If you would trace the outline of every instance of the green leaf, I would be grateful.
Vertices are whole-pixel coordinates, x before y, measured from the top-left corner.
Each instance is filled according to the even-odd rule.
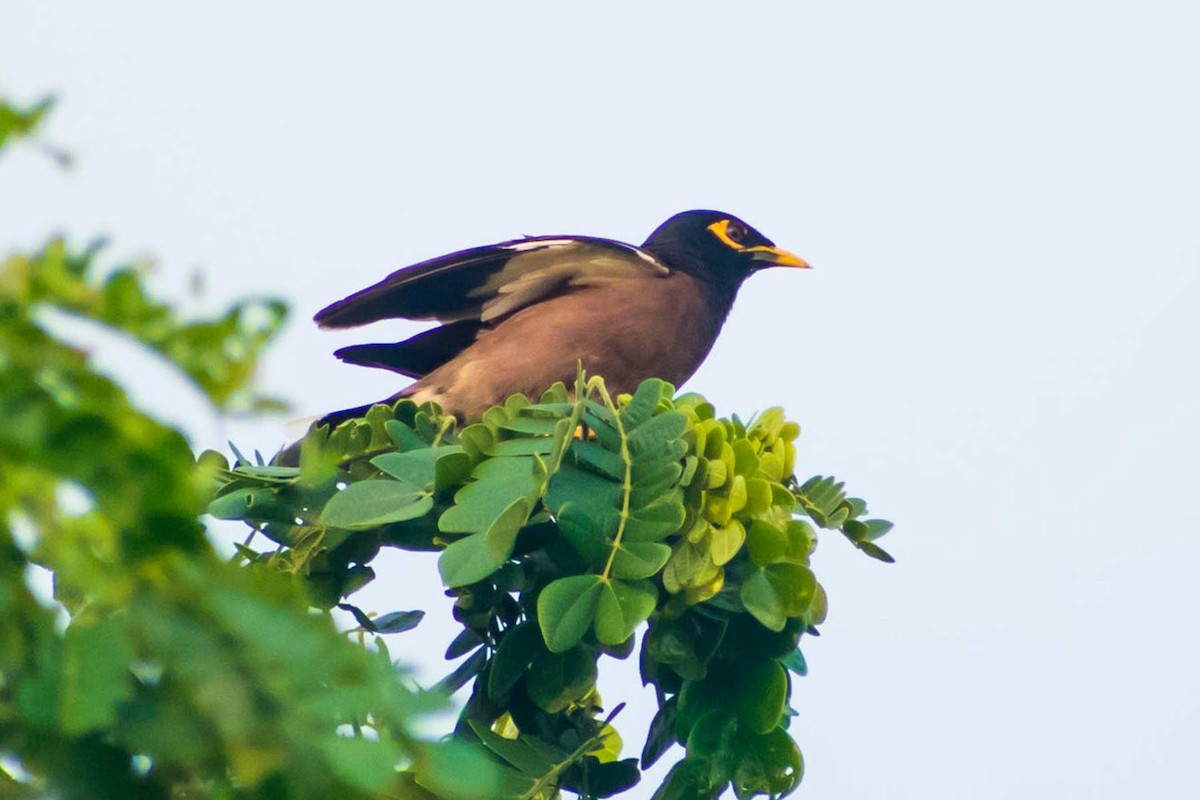
[[[564,463],[560,469],[552,476],[545,498],[546,505],[556,513],[562,509],[566,503],[573,502],[587,509],[589,514],[606,512],[617,507],[621,501],[622,489],[620,485],[593,472]]]
[[[552,416],[535,416],[523,414],[518,414],[503,421],[499,426],[504,430],[536,436],[546,436],[553,435],[556,431],[560,417]]]
[[[648,506],[634,510],[627,521],[624,536],[625,540],[633,542],[652,541],[659,541],[679,531],[683,524],[686,516],[681,496],[678,492],[664,497]]]
[[[431,490],[434,479],[435,464],[442,448],[423,448],[404,452],[387,453],[373,458],[369,462],[378,469],[399,481],[419,489]],[[454,448],[461,453],[461,448]]]
[[[663,394],[665,382],[658,379],[646,379],[638,386],[629,403],[621,410],[620,415],[623,425],[627,431],[632,431],[651,418]]]
[[[469,628],[464,628],[455,638],[447,648],[444,654],[444,660],[453,660],[465,655],[485,643],[479,634]]]
[[[743,662],[738,668],[738,678],[734,694],[734,701],[738,716],[755,732],[761,734],[773,729],[782,719],[787,699],[787,678],[784,668],[774,659],[759,658]]]
[[[473,679],[483,670],[486,665],[488,656],[486,649],[481,648],[475,651],[448,675],[436,685],[437,690],[450,694],[454,693]]]
[[[749,478],[746,482],[746,502],[743,512],[750,515],[762,514],[770,509],[773,504],[773,495],[771,483],[765,479],[757,478]]]
[[[759,457],[753,444],[748,439],[737,439],[732,442],[735,462],[734,467],[735,473],[741,475],[747,479],[754,477],[758,473]]]
[[[322,523],[331,527],[358,530],[377,527],[384,524],[414,519],[427,513],[433,508],[433,500],[430,495],[407,484],[392,480],[365,480],[351,484],[344,490],[332,496],[320,514]]]
[[[487,689],[489,697],[496,700],[509,691],[525,673],[534,658],[546,651],[542,636],[537,626],[531,622],[524,622],[507,631],[501,639],[491,665]]]
[[[865,520],[866,531],[865,538],[870,541],[873,541],[888,533],[893,527],[893,523],[889,521],[880,519]]]
[[[469,473],[471,464],[470,459],[460,446],[453,445],[434,448],[424,448],[384,454],[371,459],[371,464],[395,479],[426,490],[436,489],[441,490],[464,480]]]
[[[408,451],[426,449],[427,445],[410,427],[395,419],[388,419],[384,424],[385,431],[400,451]]]
[[[807,564],[808,560],[816,545],[816,534],[811,525],[801,520],[792,520],[787,523],[786,534],[788,542],[786,555],[786,559],[796,563]]]
[[[679,412],[666,412],[653,417],[628,434],[628,447],[634,459],[652,458],[664,450],[674,441],[681,437],[687,426],[687,417]]]
[[[731,519],[725,527],[712,527],[710,535],[709,554],[713,563],[720,566],[730,562],[736,555],[741,548],[746,538],[746,531],[742,524],[736,519]]]
[[[895,559],[886,551],[872,542],[867,541],[857,542],[857,547],[869,556],[885,563],[894,563]]]
[[[639,624],[648,619],[657,605],[658,596],[653,584],[648,581],[628,582],[614,579],[604,583],[595,615],[595,630],[597,640],[606,645],[615,645],[627,641]]]
[[[245,476],[271,482],[284,483],[289,483],[300,475],[300,468],[269,465],[263,466],[243,465],[232,472],[239,476]],[[214,451],[205,451],[218,456]]]
[[[652,766],[675,742],[674,730],[677,698],[672,697],[665,700],[651,722],[641,756],[641,768],[645,770]]]
[[[827,601],[827,596],[823,587],[817,582],[810,606],[803,616],[807,625],[811,626],[815,626],[824,622],[828,611]]]
[[[703,488],[710,490],[718,489],[725,486],[729,479],[730,475],[726,462],[720,459],[705,460],[705,468],[703,476],[704,480]]]
[[[581,797],[607,798],[622,793],[639,783],[641,775],[636,759],[631,758],[612,761],[601,761],[594,756],[588,755],[574,765],[578,773],[572,772],[564,775],[562,786],[572,791],[579,791]]]
[[[440,454],[435,464],[434,488],[437,493],[444,492],[453,487],[461,485],[471,473],[472,465],[472,459],[461,447],[449,448],[439,448]]]
[[[561,712],[574,702],[579,700],[591,690],[595,683],[597,672],[595,660],[582,648],[574,647],[562,652],[545,652],[536,657],[530,667],[526,684],[530,699],[542,709],[553,714]]]
[[[451,588],[473,584],[489,576],[501,567],[509,558],[518,532],[528,518],[528,508],[524,499],[519,498],[506,507],[484,533],[473,534],[448,545],[439,558],[439,569],[443,582]]]
[[[651,577],[659,572],[670,557],[672,548],[664,543],[633,541],[624,540],[621,544],[613,558],[611,574],[617,578],[628,579],[642,579]]]
[[[685,757],[675,764],[668,773],[662,784],[650,800],[718,800],[721,791],[724,787],[725,781],[721,780],[719,785],[714,786],[710,780],[711,767],[707,759]]]
[[[535,454],[548,454],[552,452],[557,441],[555,437],[547,436],[543,437],[528,437],[516,438],[492,443],[490,447],[484,450],[485,454],[494,458],[524,456]]]
[[[468,725],[486,747],[510,765],[527,776],[535,779],[540,778],[554,766],[554,762],[545,758],[521,739],[511,739],[498,735],[486,725],[478,720],[470,719]]]
[[[590,511],[582,505],[572,502],[566,502],[557,515],[557,522],[563,534],[583,560],[590,565],[600,565],[609,555],[609,543],[617,528],[619,521],[619,513],[614,509],[609,508],[596,511]]]
[[[420,742],[417,746],[415,765],[418,783],[437,797],[446,800],[482,800],[501,797],[501,769],[480,748],[469,746],[462,742],[451,740],[437,743]]]
[[[133,683],[130,669],[134,656],[134,650],[125,621],[119,616],[109,616],[93,624],[72,624],[65,633],[60,698],[61,727],[67,734],[81,734],[115,723],[119,705],[133,695]]]
[[[207,512],[217,519],[234,520],[243,520],[251,522],[274,522],[294,525],[297,512],[295,505],[282,498],[278,488],[244,488],[231,491],[213,500],[207,508]]]
[[[785,667],[796,674],[802,677],[807,675],[808,670],[806,661],[801,651],[798,647],[790,653],[782,662]]]
[[[328,737],[320,741],[320,747],[334,773],[351,786],[368,793],[380,792],[390,783],[395,773],[394,764],[403,755],[395,742],[354,737]]]
[[[479,462],[486,458],[485,452],[490,449],[495,439],[491,429],[481,423],[477,423],[465,427],[459,437],[460,444],[470,456],[474,462]]]
[[[750,557],[754,564],[761,567],[783,559],[788,552],[789,542],[787,534],[771,524],[760,520],[754,520],[747,531],[746,546]]]
[[[426,612],[421,610],[391,612],[372,619],[372,627],[368,629],[381,634],[393,634],[407,631],[416,627],[424,617]]]
[[[465,586],[483,579],[498,569],[500,565],[488,550],[483,532],[470,535],[449,544],[439,557],[438,568],[443,583],[450,588]]]
[[[725,703],[725,698],[721,697],[708,704],[709,709],[701,709],[696,721],[691,725],[686,742],[688,756],[706,758],[718,763],[731,761],[733,754],[733,739],[737,729],[737,720],[729,714],[727,709],[722,707]],[[727,780],[728,768],[721,770],[723,781]],[[724,691],[737,691],[737,687],[727,687]],[[722,687],[709,687],[709,691],[713,690],[722,691]]]
[[[680,540],[674,545],[672,554],[663,570],[663,583],[668,592],[675,594],[686,588],[703,584],[716,576],[719,568],[713,564],[707,550],[686,540]]]
[[[804,770],[803,760],[799,749],[786,731],[777,729],[760,736],[743,738],[738,742],[739,757],[733,776],[733,786],[737,800],[744,800],[761,795],[772,797],[782,797],[792,792],[800,783]]]
[[[455,494],[455,505],[442,514],[438,523],[439,530],[450,533],[475,533],[487,530],[503,512],[517,499],[535,496],[538,491],[538,482],[535,476],[533,459],[528,457],[488,459],[477,466],[473,474],[474,480]]]
[[[546,586],[538,597],[537,608],[539,624],[547,647],[552,653],[562,653],[575,646],[582,638],[592,624],[602,591],[604,583],[600,575],[588,574],[557,579]]]
[[[584,441],[574,441],[570,447],[570,451],[579,463],[602,475],[617,481],[623,481],[625,474],[625,463],[619,452],[614,452],[603,447],[597,443]]]
[[[507,560],[511,553],[518,533],[528,519],[529,515],[529,508],[525,498],[518,498],[507,507],[485,532],[485,543],[491,553],[502,563]]]
[[[683,472],[683,465],[678,462],[655,463],[648,468],[635,468],[632,475],[633,483],[631,498],[631,504],[634,508],[645,506],[672,492],[679,483]]]
[[[740,593],[741,600],[751,614],[762,624],[770,630],[779,631],[783,629],[787,617],[801,616],[809,609],[817,586],[815,578],[810,570],[802,565],[790,563],[775,563],[755,571],[744,581]]]

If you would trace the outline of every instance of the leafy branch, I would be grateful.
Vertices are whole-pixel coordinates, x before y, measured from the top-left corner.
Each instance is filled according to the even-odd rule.
[[[337,633],[328,614],[312,614],[305,584],[275,569],[239,568],[214,551],[200,518],[208,497],[183,434],[135,409],[121,386],[97,372],[87,352],[58,339],[47,309],[75,314],[127,335],[189,375],[202,396],[224,409],[264,407],[249,382],[258,357],[283,320],[284,306],[275,300],[243,302],[210,320],[189,320],[148,292],[137,264],[106,269],[98,246],[78,249],[57,238],[38,251],[0,258],[0,620],[0,793],[7,797],[146,800],[174,797],[261,800],[268,798],[480,797],[489,795],[496,773],[479,749],[460,743],[429,743],[417,737],[413,726],[439,700],[411,691],[377,635],[374,653]],[[49,104],[19,114],[0,101],[0,146],[32,131]],[[296,560],[309,565],[328,539],[305,540]],[[53,574],[53,598],[27,580],[42,569]],[[261,466],[248,481],[283,486],[288,483]],[[360,732],[369,726],[372,735],[341,736],[339,725]],[[378,622],[379,629],[403,627],[394,617]]]
[[[793,475],[798,427],[773,408],[747,423],[723,418],[699,395],[678,395],[662,380],[645,381],[632,396],[611,397],[602,378],[579,371],[572,393],[559,383],[534,402],[518,394],[461,431],[438,407],[406,401],[372,408],[364,418],[312,431],[303,443],[301,468],[224,466],[212,514],[246,520],[281,545],[275,554],[294,552],[301,520],[320,526],[326,547],[307,550],[297,569],[329,604],[342,603],[373,574],[368,564],[381,546],[440,551],[439,568],[463,627],[446,658],[468,657],[440,685],[450,691],[475,680],[456,735],[485,745],[505,767],[521,770],[521,781],[506,780],[500,796],[518,798],[550,788],[586,787],[589,798],[617,794],[641,776],[634,762],[580,748],[606,730],[595,683],[600,655],[626,658],[635,649],[634,631],[646,626],[639,657],[644,681],[655,686],[660,707],[640,762],[647,767],[675,743],[686,753],[660,789],[659,797],[712,797],[731,784],[739,797],[786,794],[803,774],[799,752],[787,731],[793,675],[807,671],[798,641],[823,621],[828,601],[809,564],[819,527],[838,530],[871,556],[889,558],[872,543],[891,523],[865,519],[865,502],[846,496],[841,483],[819,476],[801,484]]]

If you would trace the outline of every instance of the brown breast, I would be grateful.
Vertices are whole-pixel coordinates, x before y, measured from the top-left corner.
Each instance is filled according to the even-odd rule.
[[[611,392],[632,392],[643,379],[657,376],[678,386],[690,377],[708,353],[729,310],[712,305],[694,278],[679,272],[663,278],[625,279],[579,290],[528,306],[484,333],[463,352],[401,393],[419,401],[434,400],[465,420],[476,420],[487,408],[520,391],[533,398],[557,380],[572,385],[580,360],[589,374],[603,376]]]

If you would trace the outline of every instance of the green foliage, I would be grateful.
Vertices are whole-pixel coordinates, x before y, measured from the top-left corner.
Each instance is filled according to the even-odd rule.
[[[303,586],[284,571],[231,565],[212,549],[199,518],[210,496],[183,435],[133,408],[120,386],[94,371],[87,354],[57,339],[43,311],[50,308],[81,316],[130,335],[180,368],[214,404],[250,410],[268,405],[248,387],[258,354],[283,321],[284,307],[276,301],[243,302],[213,320],[186,321],[147,293],[137,268],[120,267],[100,277],[96,248],[76,251],[57,239],[33,255],[13,255],[0,263],[0,635],[0,795],[9,797],[116,798],[247,798],[488,797],[493,795],[497,773],[478,749],[459,743],[431,744],[415,738],[411,725],[441,701],[407,689],[380,637],[373,652],[335,630],[327,614],[314,614]],[[271,490],[227,500],[243,515],[277,518],[287,504]],[[22,113],[0,103],[0,141],[29,132],[47,105]],[[366,621],[379,634],[402,631],[419,621],[419,614],[401,613]],[[32,591],[28,579],[39,567],[53,572],[55,606]],[[291,479],[264,467],[253,473],[254,486],[287,487]]]
[[[793,675],[807,672],[798,641],[824,620],[828,601],[809,564],[819,528],[839,531],[871,556],[891,560],[874,542],[891,524],[865,518],[865,502],[847,497],[840,482],[819,476],[802,483],[793,478],[798,427],[774,408],[747,422],[719,418],[702,396],[681,395],[661,380],[646,380],[632,396],[611,398],[601,378],[581,373],[571,391],[559,383],[535,402],[518,394],[463,430],[437,407],[405,400],[372,408],[364,418],[312,430],[301,445],[301,468],[259,466],[205,454],[218,471],[211,514],[243,521],[281,547],[267,553],[244,552],[251,564],[288,564],[326,604],[355,609],[346,599],[370,577],[370,561],[382,546],[440,552],[439,569],[463,629],[446,657],[469,655],[442,684],[451,690],[475,680],[455,736],[484,744],[504,776],[497,797],[547,798],[566,788],[597,798],[621,792],[641,776],[633,760],[620,761],[611,715],[603,717],[595,683],[600,655],[627,658],[635,648],[635,631],[645,630],[639,656],[643,680],[655,687],[660,706],[640,762],[648,767],[675,743],[686,751],[655,797],[714,797],[731,785],[738,797],[787,795],[801,779],[802,756],[788,732]]]
[[[566,790],[591,799],[620,794],[674,745],[685,753],[655,794],[656,798],[714,798],[730,786],[739,798],[788,795],[802,778],[803,760],[790,732],[793,678],[808,671],[798,643],[825,619],[828,600],[809,563],[820,529],[837,530],[874,559],[892,560],[876,543],[892,524],[865,518],[866,506],[830,477],[794,478],[797,427],[774,408],[749,421],[720,418],[704,399],[650,379],[631,396],[611,397],[600,376],[552,387],[535,402],[518,394],[463,430],[437,407],[403,401],[304,437],[298,469],[205,452],[197,465],[181,434],[132,408],[121,387],[93,371],[86,354],[58,340],[40,310],[50,307],[126,333],[178,367],[214,405],[233,411],[277,407],[249,388],[258,355],[284,321],[284,305],[272,300],[244,301],[212,320],[187,321],[147,292],[136,264],[99,272],[99,249],[74,250],[56,239],[35,254],[10,256],[0,268],[0,573],[0,786],[5,796],[84,798],[555,798]],[[439,570],[462,628],[445,655],[461,661],[436,687],[444,693],[472,684],[453,737],[435,744],[414,737],[413,723],[444,696],[407,689],[385,638],[420,624],[422,610],[369,615],[348,600],[375,576],[371,563],[382,547],[439,552]],[[595,687],[601,655],[626,659],[637,649],[643,682],[654,686],[659,706],[640,758],[621,758],[622,740]],[[216,556],[198,519],[202,509],[218,519],[243,521],[253,531],[231,564]],[[31,134],[48,103],[21,110],[0,102],[0,142]],[[36,565],[53,572],[56,607],[43,606],[26,579]],[[333,631],[328,609],[348,611],[358,623],[350,639]]]
[[[146,265],[119,265],[102,277],[98,276],[99,245],[72,253],[62,239],[54,239],[35,255],[12,255],[5,261],[0,296],[6,307],[29,309],[45,304],[121,331],[160,354],[185,373],[210,400],[225,410],[243,411],[279,408],[279,402],[254,395],[248,383],[257,366],[257,355],[265,344],[278,332],[287,314],[283,302],[276,300],[250,300],[237,303],[221,316],[212,319],[185,321],[168,305],[149,296],[140,277]]]
[[[45,98],[27,107],[21,107],[0,96],[0,152],[12,140],[32,135],[38,126],[53,107],[54,103],[53,98]]]

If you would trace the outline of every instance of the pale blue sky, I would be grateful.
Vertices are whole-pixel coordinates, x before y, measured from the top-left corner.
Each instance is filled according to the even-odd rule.
[[[183,299],[192,270],[204,269],[209,294],[188,307],[209,310],[246,293],[281,293],[295,304],[295,319],[264,365],[264,384],[288,389],[298,417],[379,398],[399,388],[395,376],[341,365],[328,354],[339,345],[412,329],[322,334],[307,320],[316,309],[414,260],[522,234],[587,233],[638,242],[672,212],[710,206],[734,212],[818,268],[765,274],[747,283],[715,352],[689,385],[732,413],[781,404],[803,427],[799,470],[837,474],[898,527],[884,542],[900,563],[880,566],[830,535],[814,560],[832,603],[823,638],[806,646],[812,674],[796,684],[797,734],[809,765],[802,796],[814,798],[1178,798],[1194,787],[1200,717],[1196,624],[1200,528],[1197,506],[1197,346],[1200,341],[1200,10],[1191,2],[604,3],[587,12],[572,4],[418,4],[207,3],[188,11],[166,3],[53,3],[7,0],[0,10],[0,89],[28,99],[52,89],[63,98],[46,136],[79,157],[68,175],[27,147],[0,163],[0,250],[35,246],[50,229],[112,236],[115,255],[156,255],[160,289]],[[160,373],[107,355],[149,405],[186,420],[197,446],[277,446],[284,426],[217,421]],[[367,601],[380,610],[441,604],[430,563],[391,558]],[[653,709],[625,664],[604,697],[632,700],[623,728],[644,726]],[[401,640],[415,660],[442,647],[451,635],[444,612]]]

